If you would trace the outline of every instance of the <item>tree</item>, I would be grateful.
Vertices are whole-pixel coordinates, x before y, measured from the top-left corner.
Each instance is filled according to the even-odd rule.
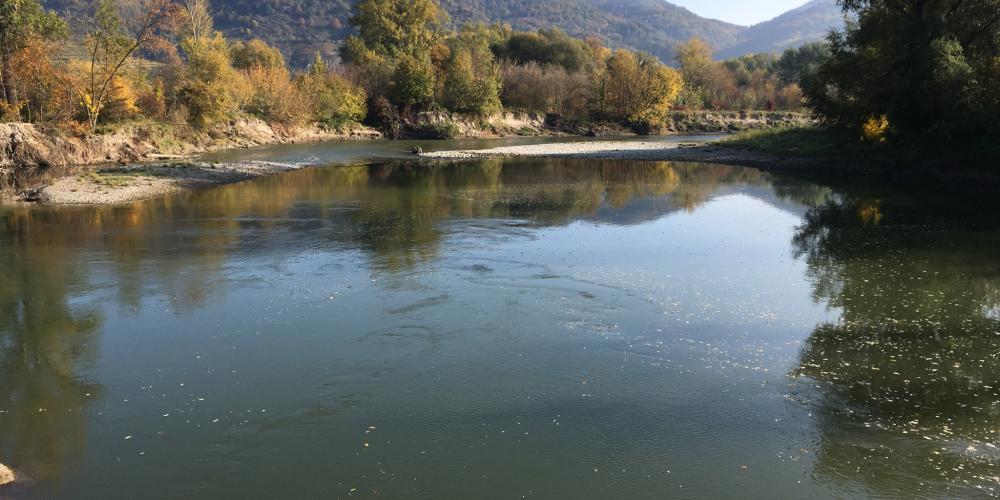
[[[360,122],[367,116],[366,95],[364,90],[351,84],[347,80],[331,71],[317,52],[313,63],[306,74],[302,76],[300,85],[309,97],[313,111],[313,118],[319,123],[335,126],[350,122]]]
[[[677,62],[683,74],[685,82],[690,88],[700,90],[709,86],[712,78],[712,73],[718,64],[713,59],[713,49],[708,43],[698,37],[694,37],[675,48]]]
[[[232,63],[235,68],[245,70],[255,67],[259,67],[269,69],[275,69],[286,68],[285,60],[280,50],[259,39],[252,39],[247,42],[237,42],[232,45],[231,50]]]
[[[815,42],[796,48],[787,48],[777,62],[777,68],[782,84],[787,85],[800,83],[803,79],[812,77],[822,63],[830,54],[829,46],[825,43]]]
[[[67,31],[66,23],[53,12],[44,10],[37,0],[0,0],[0,89],[3,93],[3,98],[7,105],[13,107],[19,105],[18,78],[13,69],[13,60],[17,53],[29,46],[34,38],[51,39],[64,36]]]
[[[650,54],[619,50],[608,59],[604,80],[601,85],[604,95],[599,97],[614,118],[626,121],[642,130],[648,130],[662,124],[683,87],[683,80],[679,72],[665,66]]]
[[[346,61],[353,61],[358,55],[355,51],[360,48],[371,50],[377,54],[394,58],[402,56],[416,56],[425,51],[440,38],[440,32],[448,19],[447,15],[441,8],[437,0],[361,0],[355,7],[355,13],[349,22],[358,29],[358,35],[350,37],[356,41],[345,44],[345,50],[342,55]]]
[[[503,60],[510,60],[519,64],[525,64],[535,62],[541,65],[558,65],[570,72],[581,71],[593,62],[593,57],[589,53],[589,48],[585,42],[571,37],[561,30],[555,29],[544,29],[536,33],[514,33],[505,42],[494,47],[497,58]]]
[[[450,54],[445,64],[445,72],[442,101],[449,110],[459,112],[486,113],[502,109],[500,101],[501,82],[499,70],[486,38],[474,30],[469,30],[452,39],[450,45]]]
[[[830,56],[821,64],[814,77],[803,83],[806,94],[816,111],[830,123],[858,130],[865,123],[884,116],[899,139],[917,141],[930,137],[949,139],[997,134],[1000,130],[995,119],[1000,108],[1000,0],[840,0],[842,7],[858,19],[843,32],[830,35]]]
[[[134,32],[130,33],[125,28],[112,0],[101,0],[98,4],[94,19],[94,27],[86,36],[84,42],[89,60],[89,68],[83,84],[74,86],[84,105],[91,132],[96,130],[101,114],[113,91],[113,84],[124,66],[134,53],[158,38],[160,29],[166,27],[176,13],[175,5],[168,0],[147,0],[143,5],[143,13],[136,25]]]
[[[227,117],[238,108],[242,95],[246,93],[242,85],[243,80],[231,65],[228,44],[219,32],[215,32],[213,36],[200,39],[187,38],[182,41],[182,48],[188,59],[183,86],[180,91],[180,100],[187,107],[189,121],[198,126],[210,125]]]
[[[436,70],[427,57],[420,57],[404,55],[399,61],[392,76],[391,89],[393,100],[396,104],[403,106],[427,106],[434,102],[436,86]]]

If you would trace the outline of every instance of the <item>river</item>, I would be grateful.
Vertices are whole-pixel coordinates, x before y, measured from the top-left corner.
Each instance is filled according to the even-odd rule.
[[[0,207],[0,460],[31,480],[0,491],[18,498],[686,498],[959,497],[997,495],[1000,482],[1000,232],[996,201],[863,184],[829,185],[739,167],[655,162],[517,159],[455,162],[374,161],[364,144],[286,146],[217,156],[327,164],[322,167],[139,203],[109,207]]]

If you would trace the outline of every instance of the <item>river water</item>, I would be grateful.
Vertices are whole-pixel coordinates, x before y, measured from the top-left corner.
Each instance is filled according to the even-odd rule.
[[[0,208],[0,458],[31,479],[1,492],[19,498],[748,498],[959,497],[996,495],[1000,486],[1000,240],[995,201],[861,185],[837,187],[730,166],[625,161],[505,160],[450,162],[366,161],[360,145],[316,145],[243,152],[244,157],[338,164],[120,207]]]

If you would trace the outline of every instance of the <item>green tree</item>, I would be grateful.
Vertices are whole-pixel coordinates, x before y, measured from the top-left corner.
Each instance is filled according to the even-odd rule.
[[[50,39],[64,36],[68,30],[66,24],[56,13],[44,10],[37,0],[0,0],[0,89],[3,93],[3,99],[9,107],[19,105],[18,84],[18,77],[13,70],[13,59],[17,52],[27,47],[35,36]]]
[[[252,39],[246,42],[239,41],[233,44],[230,51],[233,66],[238,69],[247,70],[254,67],[273,69],[285,68],[286,65],[284,57],[279,49],[271,46],[259,39]]]
[[[916,141],[931,137],[950,139],[998,134],[1000,130],[995,119],[1000,108],[1000,0],[839,0],[845,11],[857,16],[857,22],[849,24],[845,32],[831,34],[830,55],[817,70],[815,77],[803,82],[805,92],[817,112],[831,123],[855,129],[874,118],[885,116],[899,139]]]
[[[570,72],[580,71],[593,63],[593,58],[586,43],[581,40],[573,38],[562,31],[557,29],[544,29],[536,33],[515,33],[511,35],[502,43],[495,45],[494,51],[499,59],[512,61],[519,64],[525,64],[535,62],[541,65],[558,65]]]
[[[213,37],[200,39],[186,38],[181,45],[188,58],[188,62],[183,86],[180,92],[181,101],[187,108],[189,121],[198,126],[206,126],[224,119],[231,115],[240,105],[240,97],[243,93],[242,79],[230,63],[229,45],[219,32],[215,32]]]
[[[362,48],[367,49],[384,56],[397,57],[404,55],[415,56],[423,53],[441,37],[441,31],[448,19],[447,15],[441,8],[437,0],[361,0],[355,7],[355,14],[350,20],[351,24],[357,28],[359,34],[350,38],[356,40],[345,44],[344,58],[351,62],[361,55],[355,52]]]
[[[393,99],[396,104],[404,106],[429,106],[434,102],[436,86],[436,69],[427,57],[421,57],[405,55],[399,59],[392,77],[391,90]]]
[[[500,100],[501,83],[500,72],[486,37],[476,30],[468,30],[451,40],[449,57],[445,63],[445,72],[442,101],[449,110],[459,112],[486,113],[499,110],[502,106]]]
[[[313,118],[319,123],[336,126],[351,122],[361,122],[367,116],[366,95],[364,90],[352,84],[342,77],[332,72],[318,52],[307,73],[301,77],[300,85],[309,97],[313,112]]]
[[[786,49],[777,62],[777,70],[783,85],[800,84],[805,79],[811,78],[825,59],[831,54],[828,44],[819,42],[814,42],[795,48]]]

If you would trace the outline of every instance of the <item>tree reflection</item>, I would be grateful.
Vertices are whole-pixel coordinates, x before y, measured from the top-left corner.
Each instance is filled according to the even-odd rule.
[[[825,478],[858,482],[880,495],[946,494],[946,488],[1000,487],[996,475],[1000,421],[1000,320],[995,313],[1000,305],[1000,261],[995,249],[1000,248],[1000,235],[992,221],[983,221],[982,205],[967,211],[904,199],[881,199],[869,196],[839,195],[809,211],[793,242],[794,249],[807,262],[815,299],[841,311],[839,322],[818,325],[801,351],[801,367],[793,374],[802,378],[803,397],[810,398],[814,388],[822,438],[815,471]]]
[[[142,203],[111,207],[8,210],[0,213],[0,412],[0,458],[37,479],[57,478],[83,452],[86,433],[85,405],[100,395],[101,387],[86,376],[88,364],[96,360],[103,308],[118,306],[125,313],[143,308],[150,298],[166,298],[175,314],[202,307],[234,286],[227,265],[255,259],[254,269],[303,252],[333,253],[351,249],[367,259],[372,271],[391,273],[410,270],[438,256],[442,242],[450,233],[449,221],[468,219],[513,219],[535,227],[563,225],[578,220],[614,224],[638,224],[678,211],[692,210],[711,199],[723,186],[768,186],[770,177],[757,171],[733,167],[621,161],[494,161],[465,163],[406,163],[302,170],[285,175]]]
[[[100,386],[78,375],[78,370],[93,358],[96,340],[94,334],[102,320],[93,308],[72,305],[73,297],[84,279],[79,270],[72,262],[73,238],[69,233],[52,231],[44,217],[37,217],[41,212],[29,212],[16,217],[11,216],[0,219],[3,247],[0,254],[0,398],[0,457],[33,478],[57,478],[68,461],[79,459],[84,447],[85,419],[83,414],[86,404],[99,394]]]

